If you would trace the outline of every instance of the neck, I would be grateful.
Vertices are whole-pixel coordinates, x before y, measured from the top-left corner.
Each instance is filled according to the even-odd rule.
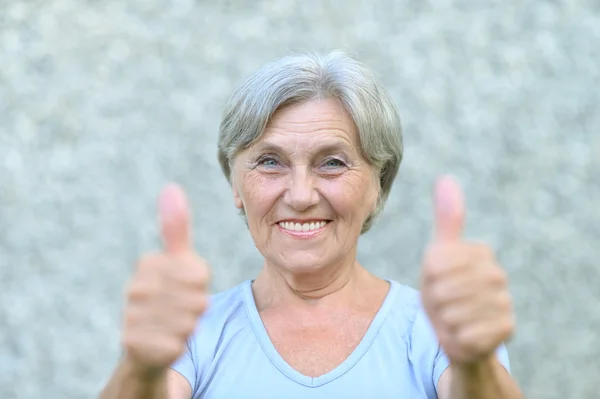
[[[313,306],[321,304],[333,304],[337,302],[345,302],[352,297],[358,286],[370,282],[372,276],[353,258],[334,267],[324,268],[320,271],[307,273],[294,273],[279,267],[266,263],[253,285],[256,303],[259,310],[269,307],[275,302],[278,306],[286,305],[303,306]]]

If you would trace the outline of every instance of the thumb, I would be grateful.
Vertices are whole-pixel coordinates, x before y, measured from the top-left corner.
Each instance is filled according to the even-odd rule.
[[[465,216],[465,207],[463,194],[459,184],[456,179],[448,175],[438,179],[436,183],[434,201],[435,212],[434,231],[434,240],[438,241],[454,241],[460,239],[463,231]]]
[[[179,186],[174,184],[170,184],[162,190],[159,200],[159,219],[163,244],[166,251],[172,254],[184,252],[192,250],[191,215],[187,198],[183,189]]]

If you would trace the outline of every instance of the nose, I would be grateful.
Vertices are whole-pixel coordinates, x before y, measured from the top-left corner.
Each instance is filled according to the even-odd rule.
[[[319,193],[315,189],[313,179],[307,168],[294,168],[290,176],[289,186],[284,198],[285,203],[299,212],[305,211],[318,204],[319,198]]]

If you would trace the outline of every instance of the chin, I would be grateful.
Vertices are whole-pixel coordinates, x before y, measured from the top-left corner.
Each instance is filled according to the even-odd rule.
[[[284,257],[277,260],[277,264],[281,265],[286,270],[292,273],[303,274],[308,274],[318,272],[324,269],[329,264],[335,262],[335,259],[321,255],[314,254],[307,254],[307,251],[298,251],[292,254],[285,254]]]
[[[324,269],[324,265],[315,264],[313,263],[311,264],[303,262],[302,263],[286,264],[284,267],[285,270],[293,274],[299,274],[297,275],[306,274],[310,274],[318,272],[323,269]]]

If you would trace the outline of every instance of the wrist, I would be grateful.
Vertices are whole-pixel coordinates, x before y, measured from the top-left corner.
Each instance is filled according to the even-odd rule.
[[[488,375],[491,370],[495,370],[494,369],[497,362],[494,352],[472,361],[468,362],[461,362],[451,361],[452,370],[456,370],[456,373],[470,377],[474,377],[483,373]]]
[[[126,354],[122,360],[122,362],[125,372],[133,379],[141,383],[147,384],[162,383],[163,379],[166,378],[167,368],[163,367],[149,366],[141,363],[131,356]]]

